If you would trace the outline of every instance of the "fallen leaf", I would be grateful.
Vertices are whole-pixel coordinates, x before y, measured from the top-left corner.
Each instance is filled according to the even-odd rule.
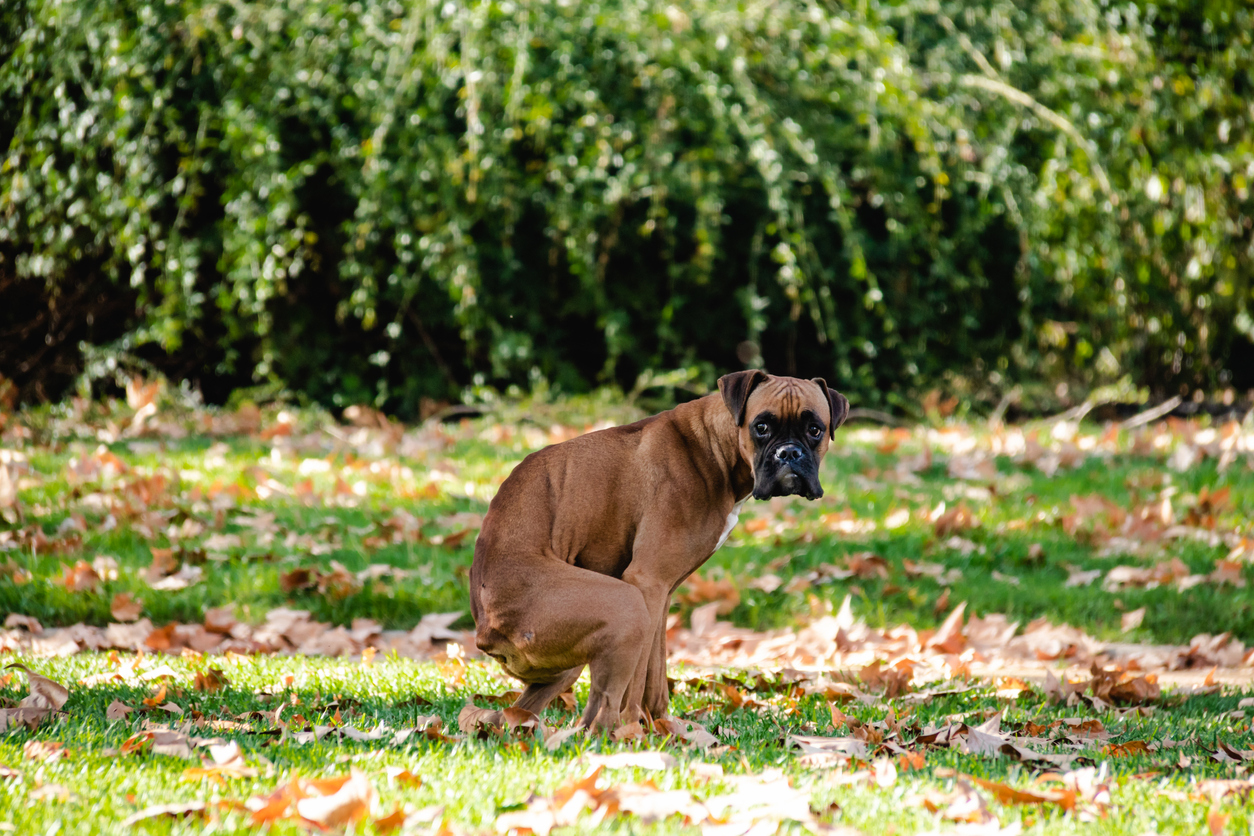
[[[101,579],[92,566],[84,560],[78,560],[73,567],[66,567],[61,583],[68,591],[75,592],[94,591],[100,583]]]
[[[205,670],[197,672],[194,679],[193,686],[197,691],[212,693],[217,691],[228,685],[229,681],[221,669],[215,668],[209,668]]]
[[[718,744],[718,738],[711,734],[700,724],[693,721],[670,717],[656,718],[653,722],[655,731],[671,735],[682,741],[703,749]]]
[[[374,820],[373,825],[376,832],[380,834],[387,834],[400,827],[405,823],[407,817],[402,808],[398,805],[391,814]]]
[[[1102,750],[1104,754],[1115,758],[1132,757],[1150,754],[1152,751],[1149,746],[1145,741],[1137,740],[1133,740],[1122,743],[1109,745]]]
[[[132,598],[131,593],[121,592],[113,597],[111,604],[111,615],[117,622],[132,622],[138,620],[143,610],[143,601]]]
[[[129,714],[136,710],[116,699],[110,703],[106,710],[106,719],[110,721],[119,720],[126,720]]]
[[[6,666],[7,669],[18,669],[25,673],[28,680],[30,693],[27,699],[36,700],[32,704],[46,706],[55,710],[62,708],[69,696],[69,692],[66,687],[48,678],[33,672],[22,664],[13,663]]]
[[[340,781],[338,787],[324,795],[314,795],[296,800],[296,811],[301,817],[324,827],[339,827],[364,818],[370,812],[370,806],[375,794],[373,788],[364,774],[354,768],[346,780]],[[305,782],[305,787],[317,790],[322,786],[333,787],[334,783],[324,785],[317,781]]]
[[[1145,607],[1140,608],[1124,613],[1121,618],[1121,628],[1122,632],[1128,632],[1137,628],[1142,624],[1146,611]]]
[[[472,703],[467,703],[460,711],[458,717],[458,728],[465,734],[476,734],[483,730],[502,730],[505,725],[505,720],[502,710],[497,710],[480,708]]]
[[[207,805],[203,802],[185,802],[159,805],[147,807],[121,821],[121,827],[129,827],[149,819],[161,817],[177,818],[181,819],[193,814],[203,815]]]
[[[385,773],[391,782],[414,788],[422,786],[422,779],[403,767],[389,766],[385,768]]]
[[[588,756],[587,760],[590,764],[608,769],[631,768],[639,768],[649,770],[663,770],[675,768],[679,763],[672,755],[656,750],[635,752],[623,752],[606,755],[595,754]]]
[[[26,759],[43,761],[59,759],[68,757],[68,752],[64,747],[64,743],[56,741],[46,741],[37,739],[27,740],[23,747],[23,754]]]
[[[962,776],[968,780],[971,780],[992,793],[997,800],[1003,804],[1044,804],[1049,803],[1056,804],[1066,810],[1072,810],[1075,806],[1077,794],[1073,791],[1034,791],[1018,789],[1005,784],[973,776]]]

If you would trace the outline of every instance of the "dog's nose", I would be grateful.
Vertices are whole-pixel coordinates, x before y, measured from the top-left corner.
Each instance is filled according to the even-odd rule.
[[[789,464],[794,463],[801,460],[804,454],[799,445],[793,444],[784,444],[777,448],[774,455],[778,462]]]

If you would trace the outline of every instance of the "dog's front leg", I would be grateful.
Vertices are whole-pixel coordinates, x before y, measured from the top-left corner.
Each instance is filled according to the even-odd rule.
[[[667,653],[666,648],[666,632],[667,618],[670,611],[671,596],[668,595],[661,613],[661,617],[656,626],[653,642],[647,663],[641,705],[649,717],[657,719],[667,715],[669,703],[669,687],[666,670]]]
[[[666,708],[665,651],[665,623],[670,603],[670,586],[640,572],[634,572],[629,568],[622,579],[640,589],[649,613],[649,622],[652,626],[649,640],[642,644],[630,686],[624,695],[622,719],[627,723],[643,718],[642,706],[647,708],[651,716],[661,716],[653,713],[657,705],[656,699],[657,677],[660,673],[662,692],[661,710],[664,714]],[[647,695],[653,696],[653,700],[648,699]]]

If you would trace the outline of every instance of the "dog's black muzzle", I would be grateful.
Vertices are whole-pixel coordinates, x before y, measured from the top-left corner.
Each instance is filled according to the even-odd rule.
[[[765,499],[776,496],[798,495],[810,500],[823,497],[823,490],[818,477],[818,463],[812,451],[796,441],[787,441],[760,451],[756,468],[753,495],[756,499]]]

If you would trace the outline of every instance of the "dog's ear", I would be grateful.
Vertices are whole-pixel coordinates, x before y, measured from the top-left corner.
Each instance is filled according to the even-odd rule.
[[[719,378],[717,382],[722,397],[735,422],[738,427],[743,424],[747,402],[751,393],[756,386],[767,378],[767,374],[758,368],[744,371],[732,373]]]
[[[820,378],[815,378],[811,381],[817,384],[828,400],[830,420],[829,429],[830,437],[834,439],[835,430],[843,424],[848,416],[850,407],[847,398],[840,393],[828,387],[824,379]]]

